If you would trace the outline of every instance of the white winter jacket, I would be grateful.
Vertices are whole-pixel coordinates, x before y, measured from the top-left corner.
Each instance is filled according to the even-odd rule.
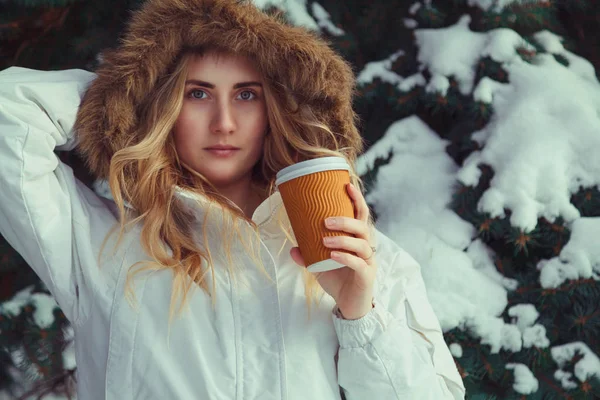
[[[170,271],[141,273],[132,282],[138,305],[128,303],[123,290],[128,269],[137,262],[150,259],[141,247],[138,227],[128,233],[117,251],[101,258],[99,266],[99,250],[106,235],[117,221],[114,203],[99,196],[75,178],[70,167],[60,162],[53,150],[74,148],[76,140],[72,128],[81,98],[95,74],[81,70],[45,72],[13,67],[0,72],[0,232],[44,281],[75,330],[78,399],[140,400],[193,399],[229,400],[274,399],[299,400],[340,400],[342,390],[348,400],[433,399],[464,399],[465,390],[428,299],[418,263],[388,238],[377,231],[377,274],[374,309],[362,319],[350,321],[339,318],[332,298],[326,294],[308,321],[301,268],[289,256],[291,246],[272,218],[282,203],[278,192],[267,199],[255,210],[252,220],[258,224],[261,236],[261,258],[276,285],[271,285],[239,248],[237,252],[249,286],[235,285],[225,269],[216,264],[216,311],[211,308],[211,299],[201,290],[194,290],[186,311],[168,325],[172,278]],[[201,202],[189,201],[200,216],[205,210]]]

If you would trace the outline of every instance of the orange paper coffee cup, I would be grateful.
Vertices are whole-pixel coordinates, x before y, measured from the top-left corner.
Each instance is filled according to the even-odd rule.
[[[322,239],[326,236],[352,236],[351,234],[326,228],[324,221],[327,217],[338,216],[345,216],[354,218],[354,208],[346,187],[350,181],[349,166],[344,157],[323,157],[294,164],[279,171],[276,177],[276,183],[300,250],[308,270],[312,272],[321,272],[335,269],[345,266],[330,258],[330,254],[333,249],[324,246]]]

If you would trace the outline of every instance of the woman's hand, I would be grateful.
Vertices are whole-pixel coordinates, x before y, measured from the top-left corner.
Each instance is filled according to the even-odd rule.
[[[324,237],[324,243],[327,247],[338,250],[331,253],[331,258],[345,265],[346,267],[314,274],[324,291],[333,297],[345,319],[360,319],[372,309],[373,290],[376,274],[376,266],[371,238],[371,230],[369,224],[369,209],[361,192],[350,183],[347,188],[355,209],[355,218],[341,217],[334,217],[334,225],[326,223],[332,218],[328,218],[325,222],[328,229],[342,231],[352,234],[356,237],[340,236]],[[290,253],[294,261],[301,266],[306,266],[298,247],[293,247]]]

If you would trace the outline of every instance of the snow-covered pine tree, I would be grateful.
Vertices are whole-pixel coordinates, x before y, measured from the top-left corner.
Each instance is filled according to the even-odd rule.
[[[599,21],[600,6],[590,1],[509,1],[475,0],[435,1],[338,2],[333,0],[319,2],[344,33],[324,32],[356,66],[361,90],[356,105],[364,123],[362,133],[372,145],[358,165],[370,182],[367,200],[378,216],[378,227],[411,253],[420,262],[430,298],[467,387],[468,399],[542,399],[557,398],[590,399],[600,397],[600,284],[600,253],[596,241],[600,232],[600,166],[595,155],[600,149],[600,85],[597,78],[597,36],[591,34],[590,21]]]
[[[378,227],[420,261],[429,296],[466,385],[468,399],[590,399],[600,397],[600,284],[600,253],[595,242],[600,232],[600,166],[594,153],[600,150],[600,87],[598,80],[600,37],[596,33],[600,18],[600,6],[590,0],[424,0],[407,2],[403,0],[253,0],[260,8],[284,11],[289,22],[318,30],[355,66],[360,90],[355,103],[369,148],[358,164],[368,187],[367,199],[376,215]],[[32,389],[38,395],[68,388],[73,367],[69,346],[70,328],[19,256],[0,241],[0,350],[0,384],[0,398],[11,387],[14,395]],[[0,5],[0,69],[13,64],[42,69],[93,68],[102,49],[115,44],[128,11],[141,3],[133,0],[107,5],[96,2],[43,0],[17,0]],[[92,183],[78,159],[69,154],[61,154],[85,182]]]

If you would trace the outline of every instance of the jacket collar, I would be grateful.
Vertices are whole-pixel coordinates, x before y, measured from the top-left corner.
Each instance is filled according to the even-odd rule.
[[[260,226],[268,223],[283,204],[280,193],[276,191],[260,203],[253,213],[252,220],[256,225]],[[210,207],[210,200],[204,195],[177,187],[176,190],[176,196],[181,199],[194,213],[204,211]]]
[[[291,228],[290,222],[284,207],[280,192],[277,191],[261,202],[254,212],[251,219],[259,228],[264,233],[270,236],[285,235],[277,222],[277,216],[279,215],[284,226],[291,232]],[[205,213],[209,212],[208,223],[223,224],[222,214],[218,208],[204,195],[186,190],[177,187],[175,195],[183,202],[197,219],[200,220],[204,217]]]
[[[276,221],[276,215],[280,213],[284,226],[290,227],[290,223],[284,208],[280,192],[276,191],[259,204],[253,214],[252,221],[261,229],[267,233],[273,234],[282,233]],[[211,201],[204,195],[177,187],[176,186],[175,194],[199,221],[207,211],[214,215],[219,215],[216,207],[211,207]],[[107,180],[97,180],[94,184],[95,192],[102,197],[113,201],[113,200]],[[125,207],[132,208],[130,204],[125,201]]]

